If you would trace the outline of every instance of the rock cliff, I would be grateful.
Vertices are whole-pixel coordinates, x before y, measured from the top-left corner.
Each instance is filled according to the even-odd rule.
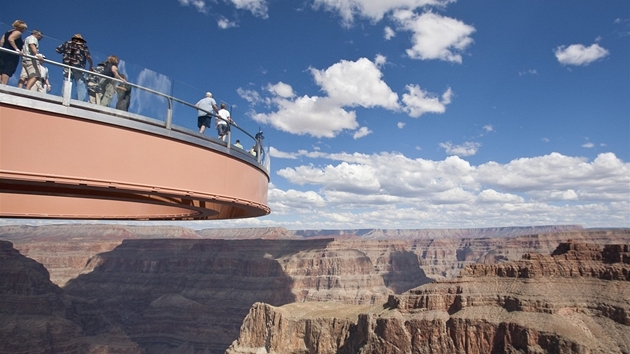
[[[526,235],[520,234],[526,228],[501,231],[515,236],[488,237],[488,229],[461,232],[472,237],[380,239],[364,239],[350,232],[336,239],[327,239],[310,234],[306,237],[295,236],[295,232],[274,228],[256,230],[240,229],[193,230],[174,227],[151,227],[111,225],[49,226],[47,227],[0,227],[0,238],[12,240],[16,249],[46,266],[54,282],[62,287],[62,293],[57,295],[64,305],[54,313],[71,322],[76,340],[89,348],[98,343],[108,350],[142,350],[148,353],[223,353],[239,335],[239,330],[250,309],[271,315],[288,327],[280,334],[266,325],[256,331],[269,334],[257,348],[272,348],[273,341],[283,336],[298,347],[308,348],[304,352],[323,352],[333,347],[341,353],[367,352],[368,334],[372,325],[376,332],[388,330],[386,316],[401,318],[415,312],[434,314],[422,323],[436,323],[435,327],[424,327],[442,344],[456,346],[445,334],[450,314],[441,310],[410,310],[406,312],[382,305],[397,297],[410,296],[421,285],[448,284],[464,270],[472,290],[479,279],[509,279],[490,272],[525,256],[528,262],[534,261],[532,251],[550,254],[561,241],[570,239],[604,245],[630,241],[630,230],[591,230],[558,228],[555,232]],[[605,307],[609,313],[624,316],[616,306]],[[410,236],[412,230],[398,231],[384,234]],[[488,265],[484,271],[469,267],[478,263]],[[257,316],[249,316],[245,323],[259,323]],[[15,305],[28,309],[29,299]],[[489,311],[489,326],[497,321]],[[591,257],[604,257],[595,249]],[[491,286],[479,283],[480,291]],[[522,280],[531,278],[510,278],[512,282]],[[250,350],[244,345],[233,350]],[[405,333],[400,326],[401,344]],[[0,327],[11,334],[11,327]],[[295,321],[297,312],[303,322]]]
[[[630,229],[587,231],[578,226],[551,226],[445,230],[324,230],[319,237],[314,231],[291,231],[281,228],[239,229],[213,229],[197,230],[168,226],[90,225],[0,226],[0,238],[12,242],[21,253],[41,263],[47,268],[54,283],[63,287],[67,281],[91,270],[86,264],[91,257],[101,253],[111,251],[126,239],[207,239],[316,239],[328,235],[336,235],[337,239],[348,241],[352,247],[366,254],[385,277],[385,282],[396,292],[402,292],[417,284],[406,284],[397,277],[396,268],[418,264],[422,274],[431,279],[449,278],[458,275],[465,265],[473,263],[494,263],[499,261],[519,259],[524,253],[534,250],[544,253],[551,252],[559,243],[569,238],[602,244],[621,242],[630,237]],[[382,266],[388,266],[388,257],[378,258],[383,249],[398,250],[397,253],[385,252],[395,257],[391,270],[384,271]]]
[[[519,261],[490,265],[477,264],[467,266],[459,277],[424,285],[399,295],[390,295],[385,305],[365,306],[322,306],[312,303],[292,304],[280,307],[259,303],[253,305],[244,321],[239,337],[228,350],[228,354],[247,353],[533,353],[630,353],[630,244],[602,246],[570,242],[560,244],[551,255],[528,253]]]
[[[124,333],[112,327],[98,336],[88,336],[81,326],[81,319],[74,315],[68,305],[68,299],[63,293],[62,289],[50,282],[48,273],[42,265],[21,255],[10,242],[0,241],[0,352],[16,354],[61,353],[86,353],[90,354],[105,353],[140,354],[146,352],[130,340]]]

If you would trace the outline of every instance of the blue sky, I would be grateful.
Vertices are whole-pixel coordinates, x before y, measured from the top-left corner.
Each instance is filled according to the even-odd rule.
[[[213,0],[52,1],[34,0],[28,4],[12,1],[2,5],[0,24],[6,30],[16,18],[45,33],[40,49],[49,59],[60,60],[53,47],[81,32],[97,62],[113,53],[122,59],[121,68],[133,82],[158,89],[194,103],[208,91],[231,105],[233,118],[248,131],[263,129],[272,158],[269,203],[273,214],[262,218],[232,221],[184,223],[194,227],[247,227],[280,226],[292,229],[391,228],[465,228],[523,225],[580,224],[589,227],[630,227],[630,3],[626,0],[527,1],[383,0]],[[175,112],[175,123],[195,130],[194,112]],[[136,94],[130,111],[151,110],[150,100]],[[54,95],[61,84],[60,74],[51,71]]]

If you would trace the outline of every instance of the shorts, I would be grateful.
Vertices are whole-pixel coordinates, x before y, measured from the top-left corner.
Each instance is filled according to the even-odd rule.
[[[198,116],[198,128],[200,128],[203,126],[209,127],[211,122],[211,116],[209,115],[205,115],[203,116]]]
[[[229,127],[228,124],[218,124],[216,128],[219,136],[224,136],[229,131]]]
[[[19,61],[20,57],[6,52],[0,52],[0,74],[6,75],[10,77],[14,74],[17,68]]]
[[[24,58],[22,61],[22,66],[26,73],[26,77],[29,79],[35,77],[41,77],[41,73],[39,69],[39,66],[36,59]]]

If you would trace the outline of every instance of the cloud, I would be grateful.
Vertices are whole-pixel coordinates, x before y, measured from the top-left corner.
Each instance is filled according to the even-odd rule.
[[[360,129],[356,131],[353,135],[353,139],[355,139],[355,140],[366,136],[372,133],[373,132],[366,127],[361,127]]]
[[[605,153],[598,155],[594,161],[590,162],[584,158],[566,156],[558,153],[552,153],[541,157],[516,159],[505,165],[492,162],[485,164],[478,169],[478,179],[480,183],[490,183],[498,189],[510,192],[526,192],[537,198],[545,200],[549,199],[550,192],[573,190],[591,195],[597,195],[598,191],[602,197],[610,194],[619,193],[614,199],[619,200],[627,199],[630,185],[630,164],[621,162],[613,153]]]
[[[403,94],[402,101],[405,105],[404,110],[409,113],[410,116],[414,118],[420,117],[423,113],[444,113],[446,109],[446,105],[450,104],[453,92],[450,87],[445,91],[440,98],[423,90],[418,85],[407,85],[406,87],[409,93]]]
[[[413,10],[419,8],[430,6],[438,7],[442,7],[457,0],[390,0],[386,1],[380,0],[314,0],[314,8],[323,8],[328,11],[335,12],[342,18],[342,21],[345,26],[351,26],[354,21],[355,17],[366,18],[375,22],[380,21],[386,13],[401,9]]]
[[[295,99],[285,99],[277,96],[270,101],[279,109],[275,112],[269,113],[254,113],[251,118],[258,122],[270,125],[279,130],[299,135],[311,135],[315,137],[323,137],[332,138],[345,129],[352,130],[356,129],[359,125],[356,121],[356,113],[352,111],[348,112],[329,99],[315,96],[302,96]]]
[[[323,70],[308,68],[315,82],[326,95],[322,97],[305,95],[297,96],[291,86],[285,83],[268,84],[265,88],[267,95],[261,94],[254,90],[239,88],[237,93],[253,105],[264,104],[275,112],[263,113],[251,112],[250,116],[257,122],[271,125],[277,129],[294,134],[333,138],[344,130],[354,130],[359,128],[355,111],[348,110],[347,107],[382,108],[392,111],[401,111],[397,94],[383,81],[380,67],[386,64],[386,56],[376,55],[374,63],[365,57],[354,61],[342,60]],[[422,107],[414,107],[413,112],[418,112],[422,109],[437,109],[430,107],[431,97],[424,97],[424,102],[416,97],[410,104],[422,105]],[[372,132],[365,127],[353,134],[355,140]],[[438,102],[437,106],[447,104],[450,100],[450,88]],[[424,91],[423,96],[429,96]]]
[[[269,148],[269,152],[270,156],[275,158],[290,159],[297,159],[297,155],[294,153],[284,152],[279,150],[272,146],[272,147]]]
[[[225,0],[232,4],[236,9],[250,11],[254,16],[266,19],[268,16],[267,0]],[[190,6],[194,8],[199,12],[204,14],[208,14],[210,9],[206,0],[178,0],[179,3],[184,6]],[[220,28],[227,28],[236,26],[236,24],[221,16],[218,22]]]
[[[530,69],[528,70],[519,72],[518,74],[519,76],[532,75],[537,75],[538,73],[536,69]]]
[[[280,97],[285,98],[290,98],[295,96],[295,95],[291,86],[282,82],[279,82],[273,85],[269,84],[266,89],[270,92]]]
[[[563,65],[568,65],[585,66],[609,55],[609,51],[599,46],[599,44],[595,43],[588,47],[581,44],[574,44],[567,47],[565,46],[560,46],[555,49],[554,53],[558,61]]]
[[[403,129],[405,127],[406,123],[402,122],[398,122],[397,125],[397,126],[399,129]]]
[[[395,37],[395,32],[391,27],[387,26],[384,29],[384,38],[385,40],[389,40]]]
[[[239,87],[237,90],[237,92],[241,98],[245,99],[248,102],[253,105],[263,102],[264,102],[264,100],[257,91],[253,90],[244,89]]]
[[[290,85],[282,82],[267,85],[264,89],[267,94],[261,94],[254,90],[239,88],[237,92],[252,105],[264,104],[268,108],[276,111],[265,113],[252,111],[249,115],[257,122],[271,125],[277,129],[293,134],[332,138],[345,130],[354,130],[359,128],[356,118],[356,112],[348,109],[353,107],[372,108],[381,108],[396,112],[403,111],[416,118],[425,113],[445,113],[446,105],[450,104],[453,93],[449,87],[440,97],[423,90],[418,85],[407,85],[408,92],[402,98],[403,108],[398,99],[398,94],[394,92],[383,79],[383,74],[380,68],[387,63],[386,57],[378,54],[373,62],[366,58],[360,58],[355,61],[342,60],[325,69],[308,68],[315,82],[326,95],[322,97],[305,95],[298,97]],[[357,139],[372,133],[366,126],[352,135]]]
[[[301,205],[310,207],[309,222],[310,228],[339,227],[348,223],[347,219],[364,227],[413,227],[428,228],[468,225],[472,227],[544,224],[584,224],[610,226],[628,226],[630,211],[630,164],[622,162],[612,153],[605,153],[590,161],[584,158],[567,156],[557,153],[530,158],[517,159],[504,164],[490,162],[475,166],[456,156],[437,161],[407,157],[399,153],[362,154],[358,153],[329,153],[300,151],[294,154],[303,158],[324,159],[330,162],[319,165],[308,164],[282,169],[276,173],[289,185],[288,191],[314,192],[319,198],[312,197]],[[274,194],[269,200],[282,205],[286,204],[274,199],[281,194]],[[322,203],[316,207],[309,206],[314,202]],[[480,220],[488,224],[479,225]]]
[[[206,5],[205,0],[178,0],[181,5],[186,6],[190,6],[194,8],[198,11],[205,14],[208,13],[208,8]]]
[[[450,155],[465,156],[471,156],[476,154],[481,144],[476,142],[466,142],[461,145],[454,145],[450,142],[440,143],[439,146],[445,149],[446,153]]]
[[[378,53],[375,57],[374,64],[379,68],[383,67],[387,62],[387,60],[386,56],[379,54]]]
[[[487,189],[482,191],[478,194],[476,198],[477,202],[482,203],[521,203],[525,202],[524,198],[514,194],[508,193],[501,193],[496,191],[492,189]]]
[[[408,10],[399,10],[394,13],[392,17],[399,25],[402,30],[412,31],[412,48],[406,50],[407,54],[410,58],[424,60],[437,59],[457,63],[462,63],[462,58],[461,54],[474,40],[469,36],[475,32],[475,28],[460,21],[431,12],[426,12],[420,15]]]
[[[232,28],[234,27],[238,27],[238,24],[235,22],[231,21],[223,16],[220,16],[217,20],[217,24],[219,28],[224,29]]]
[[[266,19],[268,16],[268,9],[266,0],[228,0],[238,9],[250,11],[254,16]]]
[[[376,64],[368,59],[361,58],[356,61],[351,61],[343,60],[333,65],[325,70],[310,69],[315,81],[327,94],[331,100],[343,106],[381,107],[394,110],[398,108],[398,95],[392,91],[389,87],[382,79],[382,73]]]
[[[591,142],[586,142],[588,143],[584,143],[583,145],[580,145],[585,148],[593,148],[594,146],[595,145]]]

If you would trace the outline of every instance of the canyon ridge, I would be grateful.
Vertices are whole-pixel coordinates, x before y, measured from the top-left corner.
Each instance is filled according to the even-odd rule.
[[[293,231],[280,228],[197,230],[168,226],[84,225],[55,225],[47,226],[0,226],[0,276],[2,287],[0,294],[0,352],[15,353],[442,353],[630,352],[630,322],[629,229],[587,230],[575,225],[451,230],[347,230]]]

